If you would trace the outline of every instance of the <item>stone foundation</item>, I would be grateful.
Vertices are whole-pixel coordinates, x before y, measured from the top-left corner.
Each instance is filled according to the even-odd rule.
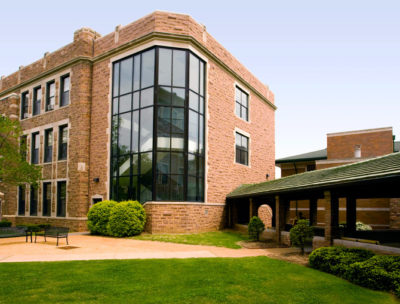
[[[87,219],[74,219],[68,218],[64,219],[58,218],[36,217],[32,217],[14,216],[4,215],[3,218],[11,221],[13,226],[25,224],[50,224],[51,226],[64,227],[68,227],[71,232],[79,232],[88,231],[87,224]]]
[[[214,231],[224,228],[226,216],[225,215],[225,204],[219,204],[198,203],[184,202],[148,202],[144,204],[147,217],[145,231],[151,233],[192,233]]]

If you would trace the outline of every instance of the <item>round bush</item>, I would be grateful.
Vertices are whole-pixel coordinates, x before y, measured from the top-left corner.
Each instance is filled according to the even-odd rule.
[[[143,231],[146,219],[145,211],[142,205],[137,201],[124,201],[116,205],[111,209],[109,221],[108,226],[108,231],[110,235],[118,237],[123,237],[135,235],[139,234]]]
[[[108,229],[107,227],[110,215],[111,209],[118,203],[111,200],[110,201],[106,200],[98,203],[92,206],[88,213],[88,227],[92,234],[108,235]]]
[[[395,290],[395,294],[399,299],[400,297],[400,284],[398,284],[397,289]]]
[[[304,219],[300,219],[294,227],[290,229],[290,240],[293,246],[300,247],[301,249],[301,253],[304,254],[304,249],[305,245],[308,240],[312,239],[313,235],[313,228],[309,226],[309,221]]]
[[[377,290],[388,290],[396,291],[400,283],[400,256],[375,256],[370,259],[363,262],[358,262],[350,265],[345,275],[345,278],[354,283],[365,287]]]
[[[374,253],[370,251],[365,249],[355,248],[348,248],[335,246],[333,247],[322,247],[315,250],[310,254],[309,259],[309,263],[311,267],[318,269],[325,272],[334,274],[340,276],[344,276],[347,272],[350,265],[357,262],[362,262],[367,260],[374,256]]]
[[[261,219],[259,217],[255,216],[253,217],[252,217],[248,225],[248,230],[249,236],[251,239],[259,241],[259,234],[263,232],[265,230],[265,226]]]

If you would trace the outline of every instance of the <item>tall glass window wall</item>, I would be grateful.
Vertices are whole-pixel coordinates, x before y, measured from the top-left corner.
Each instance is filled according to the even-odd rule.
[[[154,200],[161,201],[204,201],[204,79],[205,63],[189,51],[185,50],[160,47],[155,47],[115,62],[113,66],[113,83],[111,151],[111,197],[116,200],[136,199],[142,202]]]

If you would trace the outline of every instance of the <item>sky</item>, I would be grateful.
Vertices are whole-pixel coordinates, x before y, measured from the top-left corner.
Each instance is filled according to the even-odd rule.
[[[274,92],[276,106],[276,158],[288,156],[325,148],[327,133],[393,126],[394,133],[400,141],[400,1],[339,0],[333,1],[268,1],[172,1],[118,1],[20,1],[16,0],[2,2],[2,16],[0,20],[0,75],[7,75],[17,70],[20,65],[27,65],[42,57],[45,52],[55,50],[71,42],[74,31],[82,27],[89,27],[104,35],[113,31],[115,26],[128,24],[156,10],[161,10],[189,14],[200,23],[206,25],[207,31]]]

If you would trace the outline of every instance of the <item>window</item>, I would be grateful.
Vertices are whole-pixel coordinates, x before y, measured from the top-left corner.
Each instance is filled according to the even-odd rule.
[[[25,160],[26,162],[27,154],[27,135],[23,135],[22,137],[21,135],[20,142],[20,153],[22,160]]]
[[[51,214],[51,182],[47,182],[43,183],[43,198],[42,215],[45,216],[50,216]]]
[[[39,147],[40,143],[39,136],[39,132],[35,133],[33,133],[31,139],[31,163],[34,164],[38,164],[39,162]]]
[[[29,118],[28,117],[28,109],[29,95],[29,91],[22,93],[21,98],[21,119]]]
[[[57,217],[65,217],[66,215],[66,182],[64,181],[60,181],[58,182],[57,183]]]
[[[59,145],[58,158],[59,160],[63,160],[67,159],[68,140],[68,126],[66,125],[64,125],[59,127]]]
[[[26,189],[25,185],[20,185],[18,188],[18,215],[25,215],[25,189]]]
[[[361,145],[356,145],[355,148],[354,153],[354,157],[357,158],[361,158]]]
[[[306,172],[307,171],[312,171],[316,170],[316,165],[314,164],[310,164],[308,165],[307,166]]]
[[[46,111],[49,111],[54,110],[55,100],[55,81],[52,81],[47,83],[46,92]]]
[[[187,50],[161,47],[155,47],[115,62],[113,66],[112,139],[111,197],[116,200],[135,199],[144,202],[151,200],[168,201],[204,201],[204,85],[205,63]]]
[[[70,78],[69,74],[61,77],[60,96],[60,108],[69,104],[70,86]]]
[[[44,150],[44,162],[50,162],[52,161],[53,143],[53,130],[51,129],[47,129],[49,130],[45,130]]]
[[[32,115],[34,116],[40,114],[40,110],[42,95],[42,91],[40,86],[35,88],[34,87],[33,94],[33,110]]]
[[[235,93],[235,111],[237,116],[247,121],[248,121],[248,94],[244,92],[244,91],[237,87],[236,86]]]
[[[30,216],[37,216],[38,197],[38,188],[31,186],[30,193]]]
[[[248,165],[248,150],[249,138],[237,132],[236,133],[236,163],[242,164],[244,165]]]

